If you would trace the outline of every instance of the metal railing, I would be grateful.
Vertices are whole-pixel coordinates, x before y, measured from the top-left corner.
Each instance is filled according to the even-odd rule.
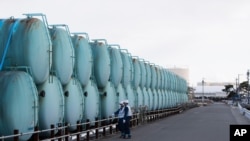
[[[75,123],[77,124],[59,124],[59,127],[54,126],[56,125],[51,125],[50,129],[43,130],[39,130],[39,128],[35,126],[35,130],[33,132],[21,133],[20,134],[18,130],[13,130],[13,135],[2,136],[0,137],[0,141],[3,141],[11,138],[15,141],[18,141],[21,136],[28,135],[32,135],[31,140],[36,141],[45,141],[49,140],[52,141],[56,140],[61,141],[66,141],[75,140],[77,141],[84,140],[88,141],[92,139],[97,139],[101,137],[103,137],[114,134],[114,133],[118,132],[117,121],[118,121],[117,117],[113,117],[104,119],[99,120],[97,119],[94,121],[85,120],[87,121],[82,123],[80,122]],[[180,113],[182,111],[182,107],[180,105],[179,107],[175,107],[170,109],[161,109],[153,111],[144,111],[144,113],[134,113],[130,122],[130,127],[133,128],[137,126],[158,120],[174,114]],[[39,135],[46,132],[50,132],[50,137],[44,138],[40,138]],[[75,125],[77,129],[73,132],[70,132],[69,128],[71,127],[75,127]],[[57,130],[57,134],[55,134],[56,132]]]

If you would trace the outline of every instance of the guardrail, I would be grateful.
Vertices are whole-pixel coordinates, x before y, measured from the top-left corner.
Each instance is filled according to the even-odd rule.
[[[249,119],[250,119],[250,111],[245,108],[243,108],[238,102],[238,107],[240,111],[241,114],[245,116]]]
[[[75,124],[70,124],[66,123],[63,125],[59,125],[59,127],[55,127],[55,125],[51,125],[51,128],[46,130],[41,130],[37,127],[36,126],[34,132],[23,133],[19,133],[19,131],[18,130],[14,130],[12,135],[2,136],[0,137],[0,141],[3,141],[11,138],[15,141],[18,141],[20,136],[28,135],[32,134],[32,136],[31,140],[34,141],[45,141],[49,140],[52,141],[56,140],[61,141],[70,141],[74,140],[78,141],[83,140],[89,141],[91,139],[97,139],[103,136],[111,135],[117,132],[118,132],[117,121],[119,120],[115,117],[111,117],[113,118],[109,118],[100,120],[96,119],[96,121],[92,121],[87,120],[84,123],[78,122]],[[132,128],[137,126],[140,125],[155,121],[169,116],[175,114],[180,113],[183,109],[180,105],[179,107],[175,107],[170,109],[164,109],[152,111],[142,111],[138,113],[133,114],[132,118],[130,122],[130,127]],[[39,138],[39,134],[40,134],[46,132],[50,132],[50,136],[49,138],[45,138],[43,139]],[[69,132],[69,128],[72,126],[77,126],[77,130],[73,132]],[[57,134],[54,133],[57,131]],[[93,125],[95,126],[90,126]]]

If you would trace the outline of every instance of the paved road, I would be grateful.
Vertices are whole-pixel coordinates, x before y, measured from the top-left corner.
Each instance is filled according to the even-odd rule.
[[[216,103],[203,107],[199,107],[188,110],[180,114],[175,115],[150,123],[131,129],[132,137],[131,141],[191,141],[229,141],[229,124],[250,124],[250,120],[241,115],[237,109],[223,103]],[[119,138],[118,132],[116,135],[110,136],[98,140],[105,141],[113,141],[126,140]]]

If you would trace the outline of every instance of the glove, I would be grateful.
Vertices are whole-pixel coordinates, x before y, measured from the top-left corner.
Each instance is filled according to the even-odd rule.
[[[123,123],[127,122],[125,121],[127,120],[123,120]]]

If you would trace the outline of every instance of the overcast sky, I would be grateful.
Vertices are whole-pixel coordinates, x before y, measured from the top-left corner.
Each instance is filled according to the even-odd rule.
[[[163,67],[180,67],[189,68],[190,72],[190,85],[195,85],[205,77],[205,81],[213,81],[217,82],[224,81],[228,81],[235,82],[236,77],[240,74],[240,81],[246,80],[246,73],[250,66],[250,0],[0,0],[0,18],[7,18],[11,16],[18,18],[23,17],[22,13],[42,13],[46,14],[49,24],[67,24],[71,32],[88,32],[90,39],[103,38],[107,39],[108,43],[116,43],[121,45],[121,48],[127,49],[133,55],[139,57]]]

